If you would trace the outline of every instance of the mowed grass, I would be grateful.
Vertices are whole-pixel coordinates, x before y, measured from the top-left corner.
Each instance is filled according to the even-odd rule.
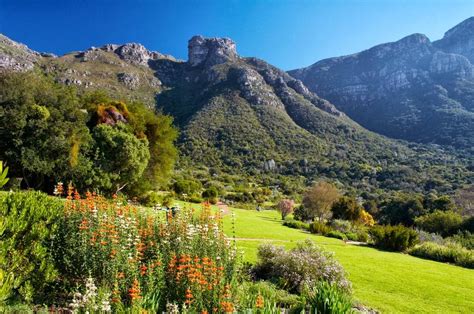
[[[269,242],[289,248],[295,245],[299,241],[310,239],[328,251],[334,252],[336,257],[344,267],[353,285],[354,297],[362,303],[379,310],[384,313],[474,313],[474,270],[418,258],[399,253],[385,252],[369,247],[346,244],[341,240],[314,235],[298,230],[282,226],[280,215],[274,211],[265,211],[261,212],[238,209],[232,209],[235,215],[235,235],[238,247],[244,253],[244,260],[252,262],[256,261],[258,247],[261,243]],[[232,217],[230,213],[224,217],[224,227],[227,235],[233,236]],[[185,206],[200,207],[200,205],[180,203]]]

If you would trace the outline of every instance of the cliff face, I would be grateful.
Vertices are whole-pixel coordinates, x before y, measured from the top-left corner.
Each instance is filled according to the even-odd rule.
[[[368,129],[391,137],[426,143],[435,143],[469,149],[474,146],[474,69],[472,62],[474,55],[474,19],[470,18],[447,32],[443,39],[432,43],[426,36],[419,34],[410,35],[396,42],[379,45],[362,52],[347,56],[322,60],[306,68],[290,71],[290,75],[303,81],[306,86],[330,101],[339,109]]]

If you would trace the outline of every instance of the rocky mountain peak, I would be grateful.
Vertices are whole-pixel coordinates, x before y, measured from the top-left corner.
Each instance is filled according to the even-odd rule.
[[[464,21],[447,31],[442,39],[435,42],[434,45],[438,48],[446,52],[459,54],[463,55],[469,59],[471,63],[474,63],[474,16]]]
[[[0,70],[3,69],[18,71],[24,71],[32,69],[36,60],[41,54],[30,49],[25,45],[14,41],[4,35],[0,34]]]
[[[193,66],[204,64],[210,66],[223,63],[238,58],[235,42],[228,38],[207,38],[198,35],[191,38],[188,43],[188,62]]]

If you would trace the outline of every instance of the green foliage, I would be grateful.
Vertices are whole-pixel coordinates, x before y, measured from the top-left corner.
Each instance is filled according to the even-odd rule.
[[[55,83],[50,79],[30,71],[30,73],[1,73],[0,78],[0,124],[6,127],[0,130],[0,160],[6,161],[10,168],[10,177],[22,178],[22,187],[41,189],[51,191],[57,182],[74,182],[80,190],[95,189],[114,191],[125,186],[134,186],[126,191],[137,196],[166,184],[178,154],[174,142],[177,136],[177,131],[172,125],[172,119],[147,108],[142,104],[112,101],[105,93],[87,93],[81,96],[76,89]]]
[[[288,293],[286,290],[279,289],[274,285],[266,281],[252,282],[244,281],[239,287],[237,292],[238,306],[239,310],[243,313],[247,313],[248,309],[254,309],[256,313],[273,313],[277,309],[281,311],[281,309],[291,309],[303,306],[300,296]],[[264,303],[257,307],[256,306],[259,302]]]
[[[206,189],[202,192],[202,197],[205,199],[214,199],[218,197],[218,191],[216,187],[212,186]]]
[[[296,229],[307,230],[309,231],[310,229],[310,224],[300,221],[294,219],[290,219],[286,218],[283,222],[283,224],[284,226]]]
[[[425,242],[421,244],[416,246],[408,251],[409,254],[415,256],[433,260],[443,262],[452,263],[456,265],[464,267],[474,269],[474,251],[463,247],[460,244],[449,242],[445,244],[439,244],[432,242]]]
[[[433,212],[422,216],[415,219],[416,226],[428,232],[441,234],[444,237],[454,234],[460,230],[463,222],[463,219],[461,215],[451,210],[447,211],[437,210]]]
[[[361,216],[363,208],[361,205],[359,205],[356,199],[352,197],[344,196],[339,199],[332,205],[331,210],[333,214],[333,218],[353,221],[357,221],[361,219]]]
[[[352,300],[350,296],[347,292],[342,290],[335,285],[324,281],[320,281],[306,291],[306,301],[310,308],[310,313],[333,314],[343,314],[352,313]]]
[[[173,189],[177,195],[187,194],[189,196],[195,195],[197,193],[202,189],[202,185],[199,181],[191,180],[186,180],[182,179],[184,180],[179,180],[174,183],[173,185]]]
[[[413,194],[400,193],[390,198],[383,201],[381,208],[381,222],[383,223],[395,225],[398,224],[402,224],[406,226],[413,226],[415,218],[423,215],[429,211],[423,207],[423,200],[422,196]]]
[[[385,250],[396,251],[404,251],[414,246],[418,241],[418,235],[415,230],[405,227],[401,225],[393,226],[388,225],[382,226],[377,225],[373,227],[368,231],[373,241],[373,244],[377,247]]]
[[[309,230],[311,233],[325,235],[332,231],[331,227],[322,222],[317,221],[313,221],[309,226]]]
[[[451,241],[457,243],[466,248],[472,250],[474,250],[474,234],[468,231],[461,231],[451,237],[448,238],[448,241]]]
[[[94,163],[98,172],[99,185],[103,190],[110,191],[119,191],[127,185],[137,182],[141,177],[147,165],[150,158],[150,154],[148,148],[148,142],[146,138],[139,139],[127,131],[126,126],[119,122],[116,126],[111,126],[104,123],[94,127],[92,135],[94,142],[93,148],[95,152],[94,157]]]
[[[23,302],[41,302],[43,288],[57,277],[58,273],[49,250],[63,218],[63,204],[59,199],[55,199],[39,192],[17,192],[11,193],[0,199],[0,303]]]
[[[73,88],[55,84],[52,80],[30,73],[0,74],[0,125],[4,126],[0,132],[0,159],[7,162],[10,168],[10,177],[23,177],[23,183],[26,187],[52,190],[56,180],[62,180],[87,181],[92,172],[92,163],[86,158],[90,137],[86,124],[87,116],[81,109],[76,92]]]
[[[340,239],[345,241],[346,240],[349,238],[343,233],[338,231],[332,230],[325,235],[326,236],[328,237]]]
[[[3,168],[3,163],[4,162],[0,161],[0,188],[2,188],[9,180],[9,178],[7,178],[8,172],[8,167]]]

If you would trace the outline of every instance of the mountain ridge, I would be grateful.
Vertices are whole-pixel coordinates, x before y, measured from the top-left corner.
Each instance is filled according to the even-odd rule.
[[[331,101],[337,108],[368,129],[387,136],[422,143],[432,143],[452,146],[465,150],[470,154],[474,143],[474,67],[471,62],[474,58],[474,18],[470,18],[447,31],[443,39],[432,42],[424,34],[412,34],[394,42],[381,44],[354,54],[321,60],[308,67],[289,71],[290,75],[301,80],[312,91]]]
[[[188,43],[190,59],[186,62],[148,50],[140,44],[106,45],[99,48],[92,47],[82,52],[74,52],[57,57],[34,54],[34,66],[60,83],[77,86],[81,91],[105,89],[115,97],[141,101],[173,116],[182,131],[179,144],[183,157],[182,163],[195,168],[206,167],[207,171],[257,176],[268,183],[281,184],[282,176],[286,176],[296,181],[325,177],[357,189],[414,189],[420,191],[434,186],[441,191],[452,189],[452,184],[460,184],[459,180],[453,178],[467,171],[463,165],[456,164],[456,157],[452,156],[450,172],[439,171],[436,165],[445,164],[451,157],[450,153],[436,148],[419,147],[391,140],[366,130],[329,102],[308,89],[302,81],[294,78],[287,73],[257,58],[239,56],[234,42],[227,38],[207,38],[196,35]],[[4,71],[17,70],[26,55],[19,53],[16,67],[3,66]],[[416,173],[425,169],[426,173]]]

